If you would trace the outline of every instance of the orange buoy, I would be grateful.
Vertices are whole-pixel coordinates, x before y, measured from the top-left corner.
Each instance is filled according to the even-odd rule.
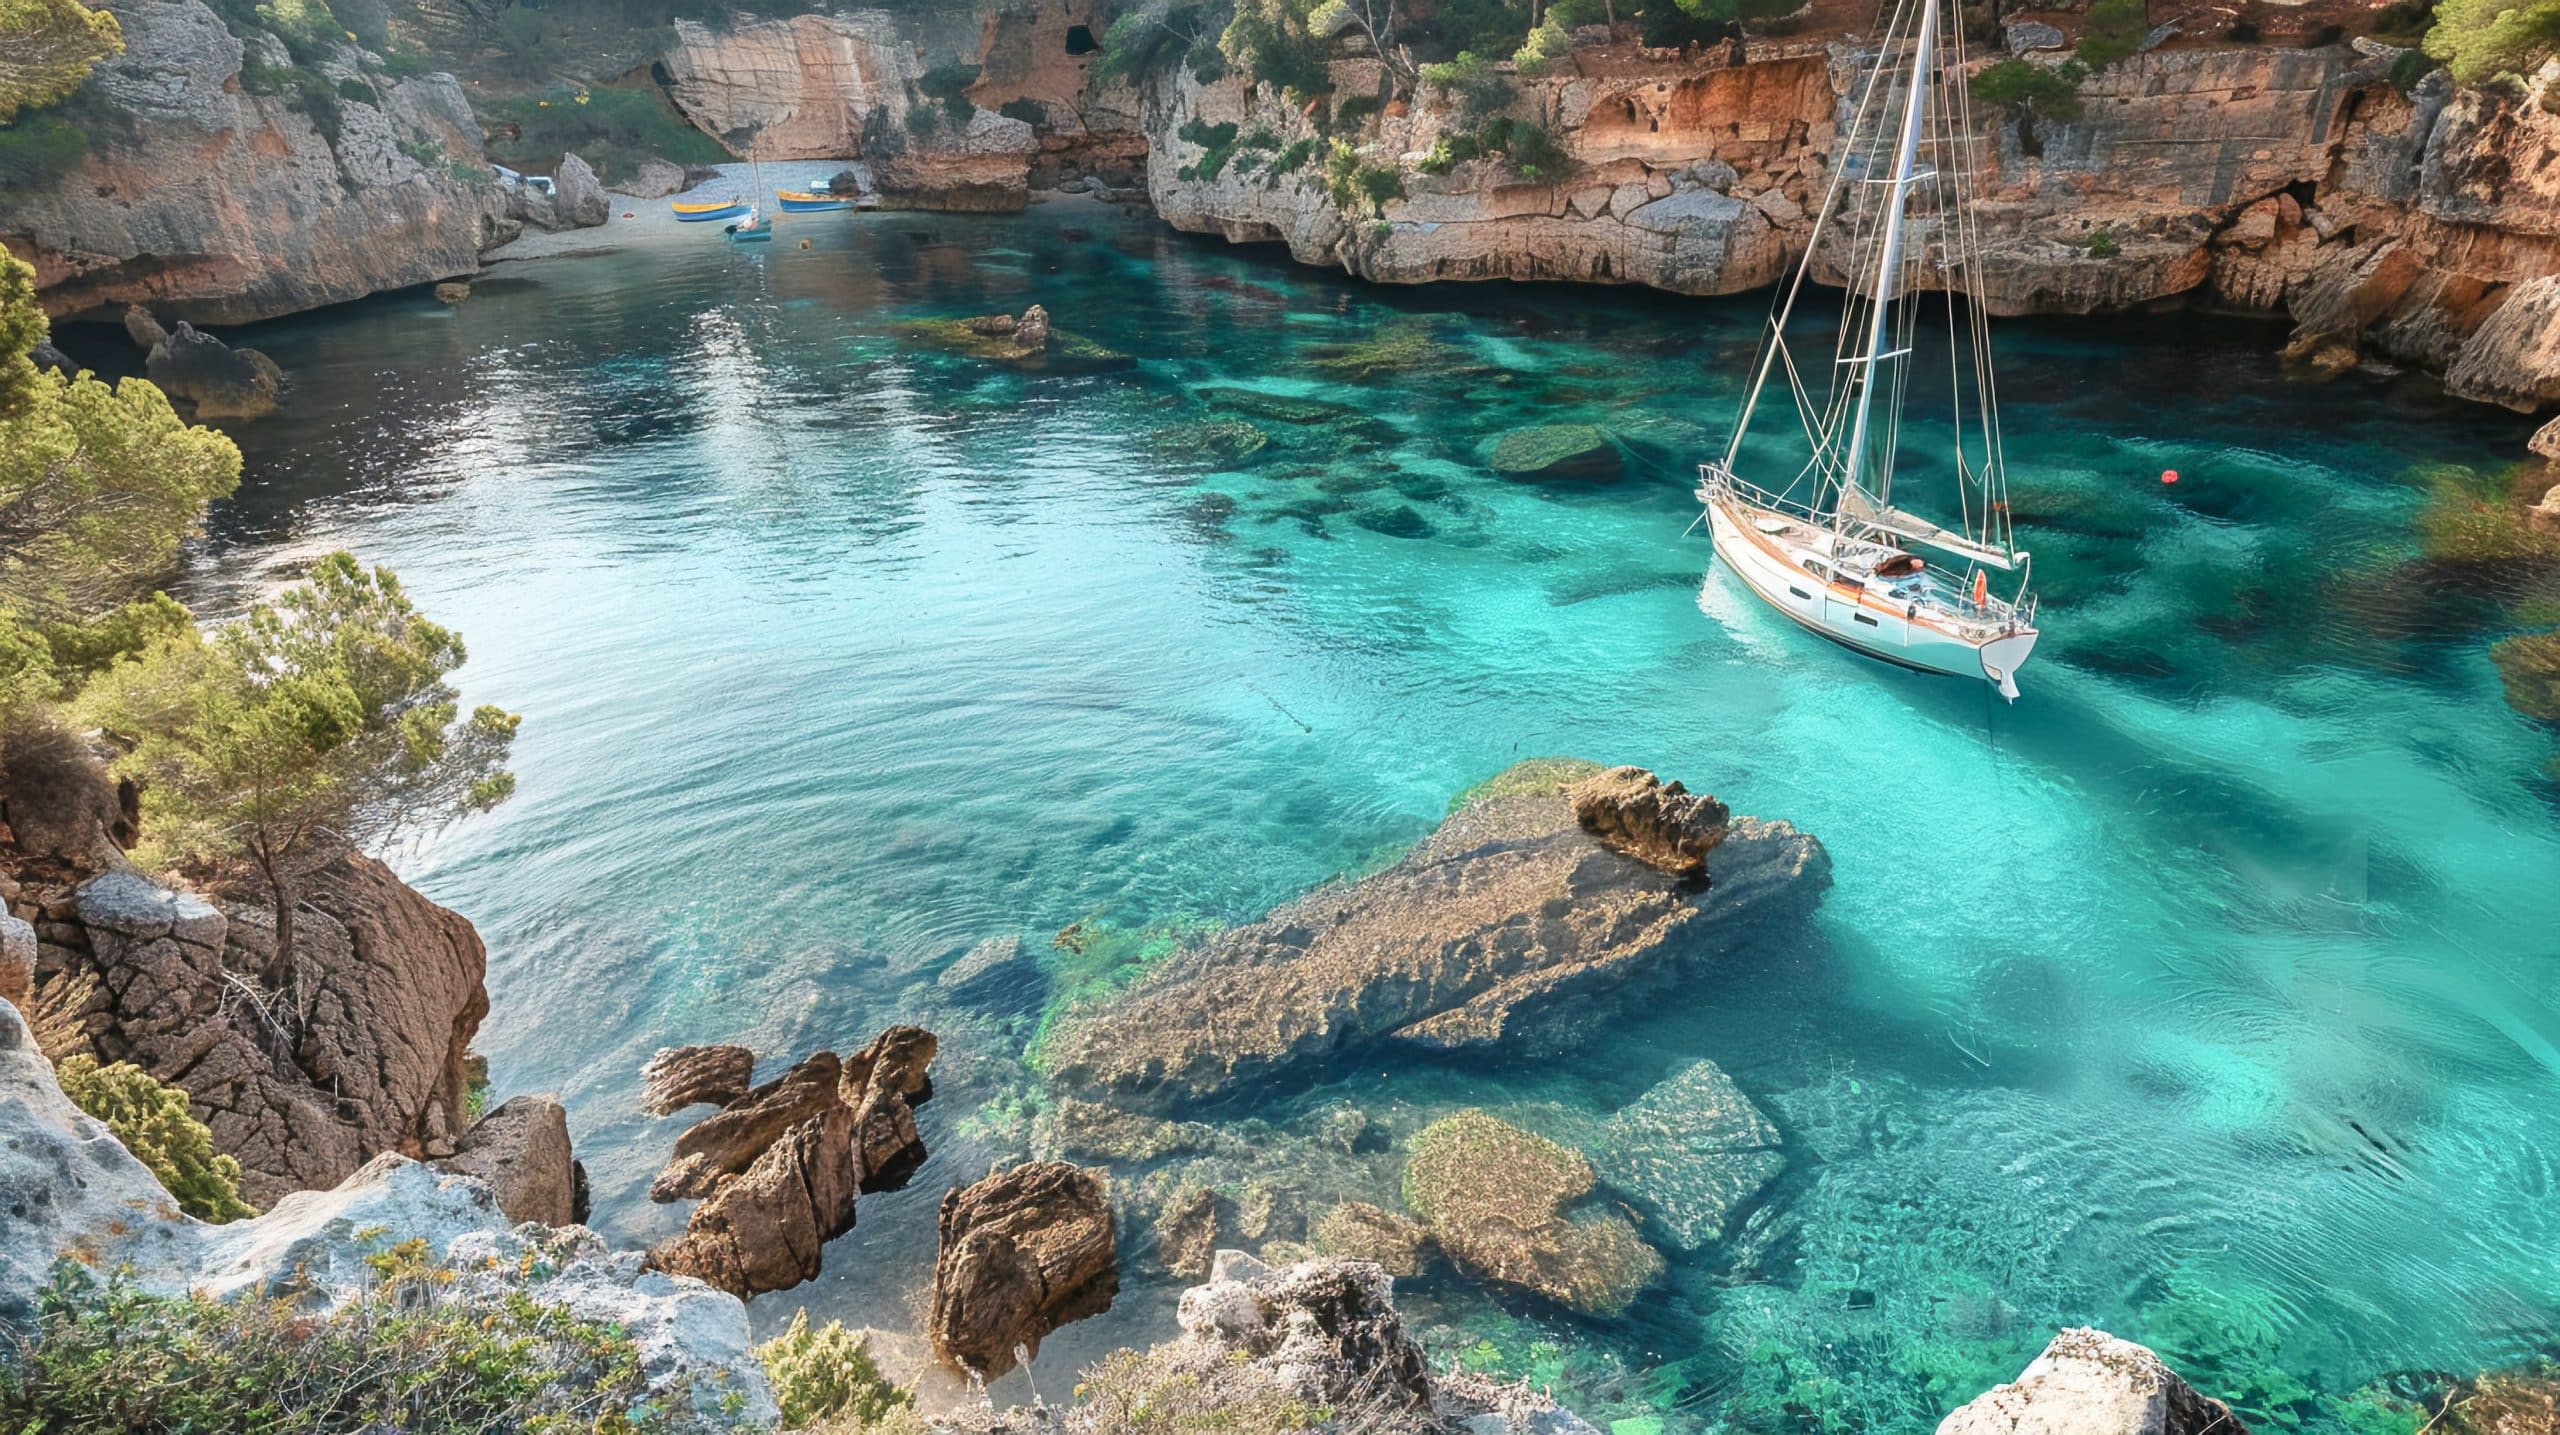
[[[2160,477],[2161,484],[2176,484],[2179,480],[2179,474],[2175,469],[2162,470]]]
[[[1971,593],[1971,601],[1978,609],[1985,603],[1987,596],[1987,572],[1977,569],[1974,575]]]

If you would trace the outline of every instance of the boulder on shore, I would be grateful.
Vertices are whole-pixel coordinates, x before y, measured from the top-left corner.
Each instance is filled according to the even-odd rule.
[[[282,369],[260,351],[233,348],[181,321],[150,349],[145,365],[146,376],[172,398],[188,402],[199,420],[261,417],[274,411],[285,384]]]
[[[914,1125],[912,1106],[931,1095],[925,1070],[935,1055],[934,1037],[913,1027],[893,1027],[849,1061],[821,1050],[770,1083],[755,1088],[678,1137],[675,1157],[649,1188],[653,1201],[701,1198],[683,1234],[652,1249],[649,1260],[656,1268],[693,1276],[742,1296],[799,1285],[820,1272],[824,1245],[853,1227],[859,1194],[895,1188],[923,1161],[925,1152]]]
[[[1460,1266],[1485,1279],[1529,1291],[1590,1315],[1615,1315],[1664,1272],[1663,1260],[1615,1210],[1575,1211],[1594,1190],[1594,1172],[1582,1154],[1471,1107],[1435,1122],[1414,1136],[1404,1178],[1405,1200],[1439,1245]]]
[[[1030,1162],[949,1191],[941,1205],[929,1335],[938,1356],[969,1373],[991,1380],[1015,1368],[1018,1349],[1035,1356],[1042,1338],[1059,1327],[1108,1309],[1118,1290],[1117,1252],[1105,1175],[1061,1162]]]
[[[1937,1428],[1937,1435],[2247,1435],[2248,1427],[2222,1403],[2198,1393],[2148,1349],[2089,1327],[2063,1330],[2014,1382],[2000,1385],[1950,1414]]]
[[[1071,1020],[1047,1045],[1051,1076],[1118,1104],[1155,1110],[1206,1101],[1283,1076],[1307,1076],[1373,1048],[1564,1050],[1606,1029],[1609,1018],[1702,971],[1767,930],[1801,921],[1828,884],[1828,862],[1818,842],[1785,824],[1733,817],[1707,857],[1708,888],[1611,850],[1580,826],[1567,790],[1600,768],[1551,760],[1523,764],[1496,778],[1391,868],[1327,887],[1172,955],[1128,990]]]
[[[168,337],[168,330],[143,306],[139,303],[126,305],[121,317],[122,326],[134,345],[147,354]]]
[[[662,158],[652,157],[642,161],[628,178],[612,188],[617,192],[638,199],[659,199],[680,193],[688,185],[687,174],[684,168]]]

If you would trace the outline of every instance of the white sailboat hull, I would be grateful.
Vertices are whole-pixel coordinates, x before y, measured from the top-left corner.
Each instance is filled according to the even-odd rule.
[[[1855,584],[1829,582],[1814,576],[1788,547],[1753,530],[1753,514],[1760,512],[1726,496],[1709,502],[1707,512],[1716,559],[1760,599],[1803,628],[1870,657],[1915,670],[1993,682],[2010,701],[2019,695],[2014,676],[2032,651],[2038,633],[2031,627],[2017,626],[2008,631],[1973,629],[1926,612],[1884,601]]]

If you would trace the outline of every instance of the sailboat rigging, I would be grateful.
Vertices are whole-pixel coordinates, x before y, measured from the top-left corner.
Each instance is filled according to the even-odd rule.
[[[1698,496],[1718,560],[1764,601],[1810,631],[1870,656],[1917,670],[1983,678],[2014,702],[2017,672],[2038,639],[2027,552],[2016,547],[2009,517],[1969,162],[1975,144],[1960,29],[1941,35],[1940,0],[1899,0],[1834,164],[1806,253],[1775,304],[1731,438],[1720,459],[1701,464]],[[1895,503],[1907,385],[1922,348],[1923,295],[1945,290],[1947,361],[1954,408],[1954,518],[1944,522]],[[1775,489],[1737,477],[1755,412],[1773,379],[1784,379],[1805,439],[1794,478]],[[1845,277],[1848,291],[1827,377],[1808,383],[1785,332],[1807,278],[1827,263]],[[1785,446],[1764,441],[1748,455],[1756,472]]]

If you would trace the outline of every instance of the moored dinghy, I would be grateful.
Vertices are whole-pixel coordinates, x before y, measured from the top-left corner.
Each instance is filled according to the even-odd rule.
[[[2013,546],[1969,180],[1972,137],[1961,34],[1941,26],[1943,0],[1898,0],[1815,224],[1816,238],[1775,308],[1730,442],[1721,460],[1701,465],[1699,494],[1717,558],[1758,596],[1804,628],[1862,653],[1915,670],[1983,678],[2014,702],[2017,673],[2038,640],[2027,553]],[[1893,492],[1904,394],[1917,353],[1937,346],[1919,325],[1922,292],[1945,289],[1946,358],[1955,408],[1955,527],[1895,505]],[[1775,491],[1736,476],[1754,409],[1772,377],[1783,369],[1806,439],[1794,477]],[[1808,382],[1784,337],[1795,300],[1817,263],[1853,277],[1825,381]]]
[[[740,243],[771,241],[772,236],[771,221],[763,215],[759,206],[747,206],[745,215],[736,222],[726,226],[725,231],[730,241]]]

